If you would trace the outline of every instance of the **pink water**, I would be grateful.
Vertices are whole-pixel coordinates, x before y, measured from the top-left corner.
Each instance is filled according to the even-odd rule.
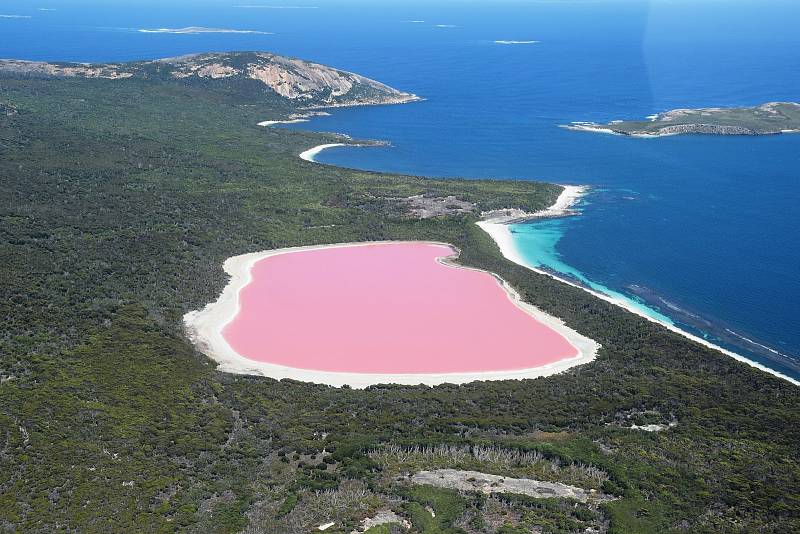
[[[276,255],[256,262],[252,269],[252,281],[240,291],[240,313],[223,329],[223,336],[236,352],[249,359],[298,368],[325,371],[397,374],[404,373],[452,373],[528,369],[575,356],[578,352],[567,340],[514,305],[496,279],[488,273],[442,265],[435,260],[455,254],[449,246],[418,243],[393,243],[320,249]]]

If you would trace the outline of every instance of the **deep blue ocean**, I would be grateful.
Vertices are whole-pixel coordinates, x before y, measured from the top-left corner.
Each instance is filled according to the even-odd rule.
[[[0,5],[0,57],[41,60],[114,61],[155,58],[202,51],[263,50],[310,59],[360,73],[427,98],[411,105],[336,110],[333,115],[292,127],[341,132],[357,137],[391,141],[391,148],[341,148],[321,153],[319,161],[352,167],[436,176],[529,179],[593,186],[576,217],[514,226],[515,237],[527,260],[646,305],[681,326],[800,380],[800,134],[762,137],[682,136],[643,140],[560,129],[567,122],[641,118],[673,108],[753,105],[771,101],[800,101],[800,3],[795,0],[556,0],[414,1],[263,0],[127,2],[31,1],[5,0]],[[137,30],[191,26],[260,31],[274,34],[205,33],[201,34],[143,33]],[[540,42],[524,44],[497,44],[497,40]]]

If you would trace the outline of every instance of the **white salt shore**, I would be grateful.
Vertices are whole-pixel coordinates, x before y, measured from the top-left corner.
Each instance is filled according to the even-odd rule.
[[[222,335],[223,328],[240,312],[239,295],[241,290],[251,282],[251,268],[261,259],[280,254],[294,253],[323,248],[362,246],[379,243],[393,243],[384,241],[351,243],[289,248],[251,253],[229,258],[223,264],[224,269],[232,278],[219,298],[201,310],[189,312],[183,318],[188,336],[201,351],[216,361],[220,371],[232,373],[267,376],[279,380],[285,378],[340,387],[344,385],[360,389],[374,384],[435,385],[446,383],[459,384],[485,380],[529,379],[556,374],[575,366],[591,362],[595,359],[600,345],[566,326],[564,322],[523,301],[518,293],[499,277],[493,275],[503,287],[512,303],[565,338],[578,352],[577,356],[534,368],[517,370],[462,373],[416,374],[399,374],[336,372],[301,369],[247,359],[233,349]],[[453,264],[447,259],[442,259],[444,263],[460,268],[467,268]],[[423,243],[451,246],[443,243]]]
[[[527,214],[523,217],[504,219],[500,217],[491,217],[495,212],[483,214],[491,218],[475,223],[491,236],[496,243],[505,258],[515,263],[538,273],[546,275],[558,281],[583,290],[598,298],[623,308],[647,320],[661,325],[671,331],[683,336],[704,346],[718,351],[739,361],[800,386],[799,381],[763,365],[683,330],[672,324],[653,318],[624,300],[618,299],[556,276],[552,273],[529,265],[524,259],[518,249],[508,224],[521,219],[561,216],[566,212],[570,212],[570,207],[577,202],[586,189],[578,186],[565,186],[564,190],[558,198],[554,205],[537,213]],[[552,215],[543,215],[547,213]]]

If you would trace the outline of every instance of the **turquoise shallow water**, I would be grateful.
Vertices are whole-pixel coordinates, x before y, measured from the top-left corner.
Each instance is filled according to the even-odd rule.
[[[670,324],[674,324],[673,320],[637,297],[619,292],[591,280],[583,273],[565,262],[558,250],[557,246],[565,232],[565,218],[554,219],[510,225],[510,230],[515,239],[515,243],[521,256],[527,265],[549,271],[561,278],[575,282],[583,286],[618,300],[655,319]]]
[[[799,379],[800,373],[800,135],[757,137],[678,136],[658,139],[636,139],[564,130],[558,126],[574,121],[633,119],[680,107],[747,106],[772,101],[800,101],[800,3],[795,0],[604,0],[578,1],[504,0],[369,1],[363,0],[275,0],[264,4],[311,9],[236,8],[233,4],[207,0],[176,2],[78,0],[60,3],[45,13],[23,0],[5,0],[0,13],[31,18],[0,18],[0,57],[47,60],[110,61],[163,57],[210,50],[263,50],[310,59],[360,73],[427,98],[411,105],[344,109],[293,128],[342,132],[357,138],[390,140],[392,147],[332,149],[317,156],[321,162],[367,169],[450,177],[531,179],[593,186],[579,216],[515,226],[515,238],[526,259],[645,306],[680,326]],[[255,30],[274,34],[175,34],[138,32],[142,28],[179,28],[189,26]],[[504,45],[497,41],[540,41],[534,44]]]

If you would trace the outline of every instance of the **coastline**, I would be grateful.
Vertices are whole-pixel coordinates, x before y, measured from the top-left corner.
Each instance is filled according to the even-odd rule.
[[[707,347],[718,351],[736,360],[800,386],[800,382],[782,373],[681,329],[673,324],[653,317],[622,300],[594,290],[556,275],[548,271],[528,265],[518,250],[508,225],[531,220],[574,216],[577,212],[573,207],[588,190],[589,186],[573,185],[563,185],[563,190],[552,206],[536,212],[527,212],[513,208],[494,210],[481,213],[482,220],[475,223],[494,240],[505,258],[521,266],[587,292],[594,296],[662,326],[673,332]],[[675,132],[656,134],[647,134],[639,133],[627,134],[601,127],[596,123],[575,122],[569,125],[561,125],[562,128],[638,138],[656,138],[681,134]],[[300,153],[299,157],[306,161],[318,163],[314,158],[323,150],[340,146],[365,146],[365,145],[342,143],[330,143],[315,146]],[[506,289],[513,291],[503,280],[497,277]],[[800,133],[800,130],[790,131],[784,133]],[[407,102],[411,102],[422,99],[418,97]]]
[[[797,133],[797,124],[800,119],[800,102],[768,102],[757,106],[741,107],[678,108],[646,116],[647,121],[635,120],[612,120],[606,123],[601,123],[586,121],[575,121],[561,127],[572,130],[614,134],[632,137],[649,138],[688,134],[711,135],[769,135]]]
[[[679,132],[651,133],[645,133],[637,132],[625,133],[604,127],[605,126],[597,123],[585,123],[578,122],[567,125],[560,125],[559,127],[569,130],[576,131],[581,131],[606,134],[615,136],[648,139],[681,135],[683,134]]]
[[[704,346],[718,351],[736,360],[800,386],[800,382],[786,375],[757,362],[708,341],[700,337],[685,331],[674,325],[657,319],[645,313],[626,302],[560,277],[548,271],[527,264],[517,246],[508,225],[523,220],[564,216],[564,212],[575,213],[569,208],[579,201],[580,197],[586,191],[578,186],[564,186],[565,189],[553,205],[545,210],[530,214],[523,218],[504,219],[500,217],[485,219],[475,223],[494,240],[503,256],[510,261],[535,272],[548,276],[560,282],[585,291],[598,298],[620,307],[649,321],[661,325],[669,330]],[[575,194],[575,187],[580,189],[579,194]],[[573,187],[570,193],[566,190]],[[546,215],[553,212],[556,215]],[[563,204],[568,201],[568,206]]]
[[[511,208],[494,210],[480,213],[483,220],[499,224],[510,224],[527,220],[563,217],[574,215],[578,213],[572,208],[579,200],[589,190],[589,186],[569,185],[564,185],[562,191],[559,195],[554,204],[542,210],[530,213],[522,210]]]
[[[251,270],[254,264],[262,259],[280,254],[294,253],[317,249],[397,243],[401,241],[343,243],[287,248],[250,253],[228,258],[223,265],[224,270],[231,278],[219,298],[202,309],[189,312],[183,318],[188,337],[199,350],[218,363],[218,370],[229,373],[267,376],[278,380],[289,379],[325,384],[337,387],[345,385],[359,389],[378,384],[426,385],[431,386],[447,383],[458,384],[487,380],[531,379],[560,373],[572,367],[593,361],[600,347],[598,343],[569,328],[562,320],[548,314],[525,302],[515,290],[496,274],[453,263],[459,252],[453,245],[426,241],[414,241],[410,242],[444,245],[455,251],[454,255],[438,259],[441,263],[450,267],[489,273],[502,286],[511,302],[543,324],[564,337],[578,352],[577,356],[537,367],[515,370],[459,373],[407,373],[399,374],[336,372],[302,369],[247,359],[235,351],[227,342],[222,334],[223,328],[239,313],[239,292],[251,282]]]
[[[386,147],[391,146],[390,143],[383,141],[362,141],[364,140],[345,143],[328,143],[315,146],[298,154],[298,157],[306,161],[323,165],[315,159],[317,155],[323,151],[330,148],[340,147]],[[349,136],[342,134],[338,134],[338,136],[345,139],[349,139]]]
[[[415,102],[424,101],[424,98],[414,94],[408,93],[401,93],[404,95],[393,100],[386,100],[377,102],[368,100],[364,101],[348,102],[321,106],[313,106],[302,108],[304,112],[291,114],[286,119],[266,120],[257,123],[257,126],[268,127],[284,124],[295,124],[309,122],[314,118],[324,116],[330,116],[331,114],[323,110],[341,108],[367,106],[392,105],[407,104]],[[377,142],[374,144],[363,144],[333,143],[318,145],[300,153],[299,157],[306,161],[317,163],[314,158],[321,152],[326,149],[341,146],[380,146],[383,142]]]
[[[317,163],[314,158],[321,152],[326,149],[342,146],[362,146],[364,145],[341,143],[331,143],[327,144],[318,145],[302,152],[299,155],[300,158],[308,162]]]
[[[772,131],[743,131],[729,132],[723,131],[721,127],[717,127],[713,125],[694,124],[686,126],[691,127],[684,131],[680,130],[673,130],[649,132],[637,131],[624,132],[612,129],[603,124],[585,122],[578,122],[566,125],[560,125],[559,127],[569,130],[599,133],[632,138],[649,139],[682,135],[716,135],[721,136],[740,135],[761,136],[800,133],[800,129],[784,129]],[[707,125],[709,129],[718,128],[721,131],[705,131]],[[670,126],[666,126],[663,128],[670,128]]]
[[[309,111],[353,107],[367,106],[390,105],[394,105],[407,104],[422,101],[426,99],[415,94],[401,92],[401,94],[393,98],[388,98],[378,101],[371,101],[369,100],[335,103],[316,106],[307,106],[301,109]]]
[[[285,119],[267,120],[257,123],[258,126],[267,127],[282,124],[294,124],[308,122],[313,118],[323,116],[330,116],[330,113],[320,111],[316,112],[301,113],[289,115],[289,117]]]

